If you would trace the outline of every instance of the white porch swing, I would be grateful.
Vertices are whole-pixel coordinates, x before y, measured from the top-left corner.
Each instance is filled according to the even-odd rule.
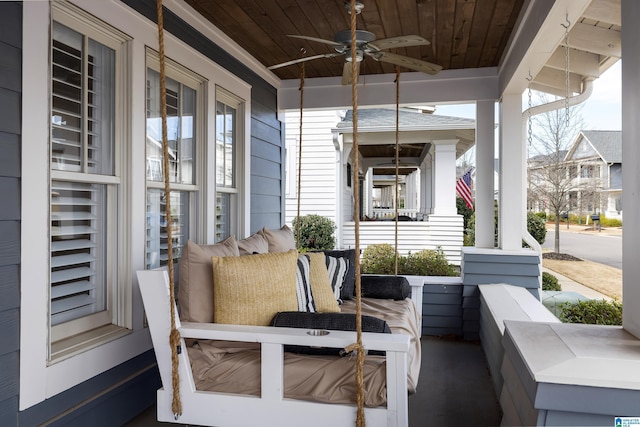
[[[408,408],[407,383],[410,336],[401,334],[362,333],[360,267],[356,256],[356,332],[331,331],[327,334],[315,334],[308,329],[183,322],[179,320],[174,295],[170,200],[167,196],[168,270],[139,271],[137,274],[163,387],[157,391],[157,417],[158,421],[211,426],[249,426],[253,425],[304,426],[365,426],[365,421],[371,426],[408,426]],[[284,345],[342,348],[357,351],[356,380],[357,388],[356,405],[348,404],[324,403],[286,398],[284,394]],[[217,340],[260,343],[260,395],[233,394],[197,390],[184,339]],[[378,350],[386,353],[386,406],[364,408],[363,367],[365,350]],[[164,161],[164,171],[168,170],[164,60],[162,1],[158,0],[158,20]],[[353,78],[352,85],[354,135],[354,151],[357,152],[357,82]],[[355,1],[351,0],[352,55],[355,56]],[[355,186],[356,254],[359,253],[358,222],[358,186]],[[170,193],[169,174],[164,173],[166,195]],[[355,155],[353,173],[356,180],[358,171],[358,159]],[[357,75],[357,62],[352,61],[352,75]],[[302,103],[303,73],[301,83],[301,111]],[[396,136],[396,154],[398,141]]]

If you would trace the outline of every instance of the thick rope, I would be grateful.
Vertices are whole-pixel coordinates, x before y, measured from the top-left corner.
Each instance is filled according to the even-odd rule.
[[[301,245],[300,238],[302,225],[301,214],[301,184],[302,162],[302,146],[303,124],[303,111],[305,71],[305,65],[303,61],[300,66],[301,70],[300,85],[299,89],[300,93],[300,109],[299,132],[298,162],[297,197],[297,218],[296,241],[298,245]]]
[[[395,143],[395,231],[395,245],[394,268],[394,275],[398,276],[398,257],[399,259],[398,248],[399,206],[399,148],[400,150],[399,141],[399,88],[400,70],[399,66],[396,66],[396,77],[395,81],[396,85],[396,114]]]
[[[169,339],[169,344],[171,349],[172,367],[172,389],[173,393],[172,402],[172,411],[176,420],[182,413],[182,408],[179,389],[178,354],[180,343],[180,334],[176,327],[175,310],[175,292],[173,259],[172,236],[171,200],[170,191],[169,162],[167,127],[166,79],[165,70],[163,15],[162,0],[157,0],[157,14],[159,47],[161,106],[163,158],[163,170],[165,198],[166,203],[165,208],[167,240],[168,262],[168,271],[170,287],[170,297],[171,329]]]
[[[362,343],[362,318],[361,295],[360,264],[360,244],[359,227],[360,219],[359,188],[358,173],[359,169],[358,142],[358,115],[357,107],[358,103],[357,92],[357,85],[358,65],[356,59],[357,55],[356,34],[356,15],[355,0],[351,0],[350,5],[351,55],[351,70],[352,77],[351,81],[352,95],[353,127],[353,146],[352,150],[354,167],[353,166],[354,198],[355,259],[356,328],[357,340],[355,347],[357,349],[356,370],[355,377],[357,390],[356,395],[357,410],[356,419],[356,427],[364,427],[366,424],[364,412],[364,384],[363,375],[365,356],[364,347]]]

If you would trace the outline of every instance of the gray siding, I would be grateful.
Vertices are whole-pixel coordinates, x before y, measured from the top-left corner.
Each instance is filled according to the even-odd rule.
[[[503,283],[526,288],[536,299],[540,300],[540,285],[539,278],[541,274],[541,268],[539,256],[534,252],[510,255],[506,255],[499,251],[476,252],[469,250],[463,252],[461,268],[463,284],[462,298],[463,318],[463,334],[465,339],[476,340],[480,338],[480,298],[478,284],[496,284]]]
[[[462,304],[462,283],[445,283],[439,284],[425,283],[423,290],[423,304],[422,331],[423,335],[440,336],[451,335],[462,336],[463,315]]]
[[[2,201],[0,205],[0,426],[18,425],[19,359],[19,307],[20,299],[19,280],[20,246],[20,133],[21,126],[20,109],[21,86],[22,6],[20,2],[0,2],[0,16],[4,17],[0,29],[0,154],[0,197]]]

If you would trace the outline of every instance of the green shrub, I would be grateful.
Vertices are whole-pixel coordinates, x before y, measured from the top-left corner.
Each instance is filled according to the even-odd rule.
[[[600,217],[601,225],[605,227],[622,227],[622,223],[623,222],[618,219],[614,218],[606,218],[604,215],[600,215]]]
[[[541,218],[541,219],[545,220],[547,219],[547,215],[545,211],[541,211],[539,212],[535,212],[535,215]]]
[[[380,274],[393,275],[395,272],[395,256],[396,252],[394,248],[391,244],[375,244],[367,246],[363,252],[361,267],[362,272],[368,274]],[[400,256],[398,262],[400,268]]]
[[[622,303],[618,301],[610,301],[594,299],[572,303],[565,303],[561,304],[561,308],[560,321],[567,323],[576,323],[606,325],[622,325]]]
[[[542,291],[562,291],[561,286],[558,281],[557,277],[552,274],[547,272],[542,272]]]
[[[423,250],[413,254],[410,253],[406,256],[398,255],[398,274],[411,275],[438,276],[455,276],[459,274],[454,266],[449,264],[445,255],[441,248],[435,250]],[[396,252],[394,248],[391,244],[374,244],[369,246],[364,250],[361,265],[362,274],[382,274],[391,275],[395,274],[395,256]]]
[[[335,224],[331,219],[315,214],[311,214],[294,218],[292,222],[294,236],[298,249],[303,250],[327,250],[334,249],[335,243],[334,232],[336,228]]]
[[[402,264],[402,271],[400,274],[429,276],[455,276],[457,273],[454,266],[450,265],[442,248],[439,247],[435,250],[422,250],[414,254],[409,253]],[[400,261],[399,263],[399,273],[400,271]]]
[[[543,244],[546,238],[546,223],[544,219],[534,213],[528,212],[527,215],[527,230],[536,241],[541,245]]]

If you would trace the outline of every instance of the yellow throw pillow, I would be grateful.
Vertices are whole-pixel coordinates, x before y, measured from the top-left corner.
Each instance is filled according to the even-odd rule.
[[[234,257],[212,257],[214,289],[214,322],[228,324],[268,326],[276,313],[283,311],[298,311],[296,288],[296,277],[298,253],[294,250],[286,252],[259,254]]]
[[[310,259],[310,282],[313,296],[317,312],[340,312],[341,310],[334,295],[329,278],[328,270],[327,270],[324,253],[320,252],[305,253]]]

